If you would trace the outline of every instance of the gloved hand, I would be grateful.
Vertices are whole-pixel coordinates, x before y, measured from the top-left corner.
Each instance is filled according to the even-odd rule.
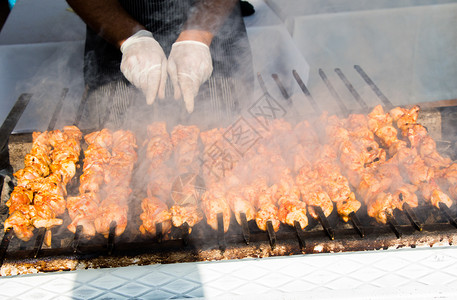
[[[190,114],[194,108],[194,99],[197,94],[202,83],[209,79],[213,69],[211,56],[209,48],[206,44],[195,41],[181,41],[173,44],[168,60],[168,73],[173,84],[174,90],[174,95],[175,99],[179,99],[182,95],[187,110]]]
[[[144,30],[140,30],[123,42],[120,49],[122,53],[122,59],[120,68],[125,77],[134,85],[138,88],[142,90],[146,98],[147,104],[152,104],[156,97],[165,98],[165,86],[167,78],[167,60],[164,52],[161,46],[153,37],[151,32]]]

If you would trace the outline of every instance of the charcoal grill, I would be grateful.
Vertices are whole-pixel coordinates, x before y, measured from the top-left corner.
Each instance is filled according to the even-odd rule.
[[[142,236],[138,232],[141,196],[138,191],[133,197],[134,207],[130,207],[131,220],[124,234],[118,237],[114,236],[115,223],[111,227],[111,233],[107,239],[100,235],[88,240],[81,236],[81,227],[73,235],[66,228],[70,221],[68,216],[64,216],[64,225],[52,229],[53,238],[51,248],[43,246],[45,229],[35,229],[34,238],[26,243],[14,238],[11,230],[4,233],[0,248],[0,263],[2,267],[2,275],[10,275],[13,268],[21,273],[45,272],[86,268],[112,267],[161,263],[172,263],[291,255],[302,254],[343,252],[439,245],[453,245],[457,239],[456,204],[450,209],[446,207],[434,208],[421,201],[419,206],[413,210],[406,208],[404,212],[395,211],[385,226],[367,216],[364,206],[351,218],[351,222],[345,223],[334,213],[327,218],[322,213],[318,221],[311,218],[306,230],[282,225],[277,233],[270,229],[266,232],[259,230],[254,221],[246,222],[240,227],[233,218],[228,232],[211,230],[204,220],[195,226],[189,235],[187,228],[173,228],[168,237],[159,236],[153,237]],[[2,157],[9,158],[10,164],[2,166],[1,177],[2,183],[1,230],[8,213],[5,203],[12,188],[12,170],[20,168],[25,154],[30,148],[32,140],[31,133],[11,134],[15,126],[32,95],[23,93],[17,101],[0,130],[2,145]],[[432,136],[437,133],[439,142],[442,136],[455,135],[454,121],[457,115],[457,100],[424,103],[421,123],[429,127]],[[319,74],[342,115],[358,112],[368,112],[369,108],[341,69],[333,70],[353,97],[357,107],[347,108],[324,70],[320,69]],[[258,78],[264,97],[285,107],[301,104],[294,103],[278,75],[273,73],[272,77],[283,98],[280,102],[270,95],[260,74]],[[360,66],[353,66],[355,70],[376,95],[386,109],[395,107]],[[312,114],[321,114],[321,109],[296,70],[291,73],[303,93],[302,101],[306,101],[313,110]],[[68,90],[63,89],[47,129],[53,131]],[[456,155],[453,151],[455,141],[441,141],[438,146],[454,159]],[[84,95],[74,122],[76,126],[80,122],[86,99]],[[77,191],[77,175],[67,189]],[[438,131],[432,128],[438,122]]]

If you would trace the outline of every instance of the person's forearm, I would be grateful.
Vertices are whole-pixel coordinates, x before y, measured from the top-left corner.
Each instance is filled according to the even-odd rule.
[[[192,10],[190,15],[184,26],[182,31],[177,40],[177,41],[194,40],[202,42],[209,46],[214,36],[226,20],[233,10],[238,0],[198,0],[196,6]]]
[[[84,22],[102,37],[119,48],[125,40],[136,32],[145,28],[129,15],[122,7],[117,0],[67,0],[68,3],[77,14],[82,18]]]

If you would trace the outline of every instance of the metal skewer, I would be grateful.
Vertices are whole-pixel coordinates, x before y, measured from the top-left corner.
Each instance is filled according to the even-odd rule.
[[[302,91],[306,96],[311,105],[315,111],[316,113],[321,114],[322,112],[322,110],[321,110],[312,96],[304,83],[299,75],[296,70],[293,70],[292,72],[294,77]]]
[[[294,223],[294,227],[296,231],[300,246],[303,249],[305,249],[306,245],[304,234],[304,233],[301,227],[299,222],[295,220]]]
[[[267,230],[269,238],[271,248],[274,249],[276,245],[276,236],[272,223],[271,219],[266,222],[267,228]]]
[[[387,109],[391,109],[394,107],[392,103],[390,101],[380,90],[377,86],[365,72],[359,65],[354,65],[355,70],[359,73],[359,74],[371,88],[373,91],[383,103]]]
[[[240,213],[241,226],[242,230],[243,237],[247,245],[250,241],[250,233],[247,220],[246,215],[245,213]]]
[[[329,222],[327,218],[323,212],[321,207],[317,206],[313,206],[313,208],[317,214],[318,215],[318,219],[324,229],[325,232],[329,237],[332,241],[335,238],[333,228],[331,227]]]
[[[326,85],[328,89],[336,101],[340,109],[343,113],[344,115],[348,115],[349,113],[349,111],[342,100],[337,93],[335,89],[328,79],[325,73],[322,69],[319,69],[319,74],[322,79]]]
[[[161,243],[163,238],[163,232],[162,223],[160,222],[161,223],[157,223],[155,224],[156,232],[156,236],[158,243]]]
[[[4,149],[8,144],[9,137],[14,129],[17,123],[22,115],[30,100],[32,96],[31,94],[21,94],[20,96],[6,117],[5,121],[3,123],[0,128],[0,149]]]
[[[114,249],[115,243],[115,232],[117,224],[116,221],[112,221],[110,224],[107,246],[108,250],[108,255],[111,255]]]
[[[422,231],[422,225],[419,221],[414,211],[410,206],[409,204],[405,202],[403,205],[403,209],[411,223],[418,231]]]
[[[85,106],[87,102],[88,98],[88,94],[89,88],[87,84],[85,87],[85,89],[81,98],[80,104],[79,104],[75,119],[73,125],[78,126],[79,126],[79,123],[83,115]]]
[[[74,237],[72,242],[71,242],[70,246],[73,250],[73,253],[76,253],[78,248],[79,244],[83,229],[83,227],[82,225],[78,225],[76,228]]]
[[[272,74],[272,77],[277,85],[282,95],[289,105],[293,103],[292,102],[290,99],[290,97],[287,91],[279,78],[278,74]]]
[[[58,117],[62,108],[63,103],[69,90],[68,88],[64,88],[62,91],[61,96],[59,99],[59,100],[56,105],[50,121],[48,125],[48,131],[54,130]]]
[[[37,237],[35,241],[34,250],[33,249],[34,254],[33,258],[37,258],[37,257],[42,247],[44,240],[46,234],[47,228],[43,227],[40,227],[38,230]]]
[[[457,227],[457,220],[453,217],[451,212],[448,206],[442,202],[439,202],[439,205],[440,209],[444,214],[449,221],[453,226]]]
[[[263,94],[269,95],[269,94],[264,81],[260,73],[258,71],[257,76],[257,78],[260,86],[262,90],[265,93]]]
[[[342,69],[336,68],[335,71],[340,78],[343,82],[354,98],[359,104],[363,109],[367,109],[368,107],[367,105],[361,97],[359,93],[357,92],[353,86],[349,81],[341,70]]]
[[[365,237],[365,233],[360,221],[357,216],[355,212],[351,212],[349,215],[349,217],[353,225],[354,229],[358,232],[362,239],[363,238]]]
[[[226,243],[224,233],[224,226],[223,213],[218,213],[217,216],[217,222],[218,228],[217,233],[217,237],[219,248],[222,252],[223,251],[226,249]]]
[[[182,238],[184,247],[185,246],[187,246],[189,241],[189,226],[187,222],[184,222],[181,226]]]
[[[395,234],[398,239],[401,238],[402,234],[399,230],[398,228],[398,224],[395,218],[390,212],[386,212],[387,220],[388,223],[390,227]]]
[[[10,228],[8,228],[5,232],[0,245],[0,269],[3,264],[9,244],[13,236],[13,230]]]

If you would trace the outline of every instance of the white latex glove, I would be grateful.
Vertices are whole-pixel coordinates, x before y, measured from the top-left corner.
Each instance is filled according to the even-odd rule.
[[[125,77],[134,85],[138,88],[142,90],[146,98],[147,104],[152,104],[157,96],[160,98],[165,98],[165,86],[167,78],[167,60],[164,52],[161,46],[153,37],[151,32],[142,29],[130,37],[121,45],[122,59],[120,68]]]
[[[175,99],[179,99],[182,95],[187,110],[190,114],[194,109],[194,99],[197,94],[202,83],[204,83],[211,76],[213,68],[211,56],[209,48],[206,44],[195,41],[181,41],[173,44],[168,60],[168,73],[173,84]]]

